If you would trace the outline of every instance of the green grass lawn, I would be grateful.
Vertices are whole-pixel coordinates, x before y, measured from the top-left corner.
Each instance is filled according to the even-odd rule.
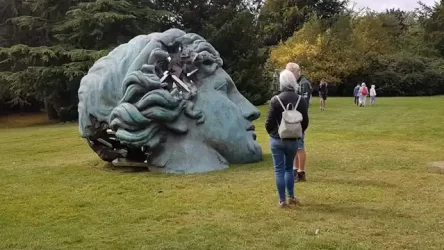
[[[444,175],[427,172],[427,162],[444,160],[444,97],[425,98],[378,98],[376,107],[358,108],[352,105],[353,98],[328,98],[326,112],[320,113],[316,99],[310,109],[311,123],[306,137],[308,182],[296,185],[296,193],[304,204],[296,209],[278,210],[273,168],[264,123],[267,107],[261,107],[262,117],[257,122],[258,138],[264,149],[264,161],[258,164],[235,166],[225,171],[194,175],[168,175],[143,172],[136,173],[109,169],[78,136],[77,124],[41,125],[42,120],[34,119],[39,126],[27,126],[25,122],[16,122],[21,119],[0,119],[0,249],[252,249],[444,249]],[[315,229],[321,229],[316,236]]]

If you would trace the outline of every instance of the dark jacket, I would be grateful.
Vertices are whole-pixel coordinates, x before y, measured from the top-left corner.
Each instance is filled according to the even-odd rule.
[[[328,93],[328,89],[327,84],[320,84],[319,89],[320,96],[321,95],[326,95]]]
[[[359,94],[360,86],[356,86],[354,89],[354,95],[355,97],[359,97]]]
[[[269,107],[268,115],[266,119],[265,126],[267,131],[270,136],[276,138],[280,138],[278,132],[278,125],[281,122],[283,109],[276,97],[273,97],[270,102]],[[307,128],[309,124],[308,109],[307,103],[304,98],[301,98],[298,106],[296,109],[301,113],[303,117],[303,121],[301,123],[302,128],[304,133]],[[300,96],[293,91],[285,91],[281,93],[280,92],[279,96],[285,107],[290,103],[294,105],[296,104],[299,97]]]
[[[306,76],[301,75],[299,79],[297,81],[299,85],[298,94],[305,98],[306,101],[310,100],[312,92],[312,89],[310,81],[307,81],[309,80],[304,77]]]

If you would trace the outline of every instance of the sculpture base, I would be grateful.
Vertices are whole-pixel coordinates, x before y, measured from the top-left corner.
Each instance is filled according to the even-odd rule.
[[[133,168],[145,168],[150,172],[165,172],[163,168],[156,167],[149,164],[145,162],[138,162],[130,161],[124,158],[118,158],[112,161],[112,165],[119,168],[126,168],[124,167]]]

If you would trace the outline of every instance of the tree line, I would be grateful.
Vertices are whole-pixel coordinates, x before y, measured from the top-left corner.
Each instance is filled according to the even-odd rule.
[[[444,94],[444,0],[432,7],[422,4],[417,10],[409,12],[393,9],[380,13],[368,11],[363,13],[350,12],[337,15],[335,21],[331,24],[326,24],[321,19],[314,15],[297,31],[286,41],[282,41],[271,50],[270,63],[276,68],[282,68],[286,62],[295,58],[304,67],[304,71],[312,81],[317,82],[323,79],[332,84],[337,95],[350,95],[354,86],[358,83],[364,82],[376,85],[379,93],[386,96],[416,96]]]
[[[5,0],[0,0],[0,113],[18,112],[45,109],[50,119],[75,120],[77,116],[77,91],[81,79],[95,61],[117,46],[140,34],[160,32],[170,28],[177,28],[200,34],[211,42],[220,53],[224,61],[224,67],[236,83],[241,93],[256,105],[265,103],[270,97],[274,82],[273,74],[288,61],[299,62],[305,73],[315,83],[323,77],[336,87],[337,94],[345,94],[350,86],[359,81],[375,83],[385,95],[430,95],[443,93],[444,47],[444,0],[434,6],[423,5],[420,9],[410,12],[398,10],[388,10],[384,13],[358,12],[348,9],[348,1],[340,0],[224,0],[212,1],[190,0]]]

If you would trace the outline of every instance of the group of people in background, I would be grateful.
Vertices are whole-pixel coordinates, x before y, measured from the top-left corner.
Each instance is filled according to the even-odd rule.
[[[358,83],[356,87],[354,89],[354,104],[360,107],[365,107],[367,102],[367,97],[370,97],[370,102],[372,106],[375,104],[377,94],[375,85],[371,85],[370,91],[367,87],[365,83],[360,84]],[[320,83],[319,87],[320,107],[321,111],[325,111],[326,102],[328,93],[328,89],[327,82],[323,79]]]
[[[365,107],[366,105],[367,97],[370,96],[371,103],[372,107],[375,103],[376,99],[376,94],[377,96],[375,85],[371,85],[371,89],[369,91],[365,83],[360,84],[358,83],[356,87],[354,89],[354,104],[360,107]]]

